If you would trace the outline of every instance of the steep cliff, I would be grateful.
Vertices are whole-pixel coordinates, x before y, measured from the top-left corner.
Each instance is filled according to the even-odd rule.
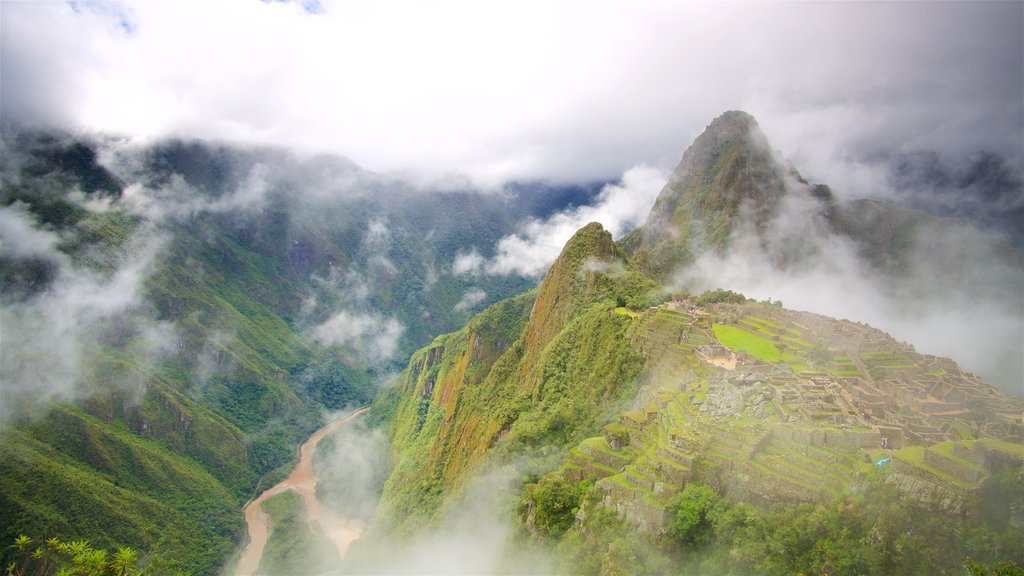
[[[492,306],[472,320],[462,331],[443,336],[414,355],[394,396],[377,401],[378,410],[393,410],[395,468],[385,487],[377,530],[401,533],[420,528],[438,513],[446,497],[458,492],[482,458],[494,450],[507,452],[523,447],[559,448],[593,431],[609,404],[635,385],[641,358],[629,347],[626,332],[632,317],[615,309],[618,302],[642,302],[657,297],[657,286],[634,271],[599,224],[590,224],[579,231],[568,243],[536,291]]]

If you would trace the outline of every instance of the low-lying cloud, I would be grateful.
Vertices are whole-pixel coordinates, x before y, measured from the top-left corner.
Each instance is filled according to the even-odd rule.
[[[590,222],[599,222],[616,238],[642,223],[646,218],[666,180],[662,172],[648,166],[636,166],[624,172],[620,183],[606,185],[598,195],[594,204],[576,207],[557,213],[543,220],[533,219],[526,222],[518,233],[501,238],[495,248],[495,255],[487,261],[475,250],[458,254],[452,268],[457,273],[483,273],[499,275],[518,274],[533,276],[543,274],[555,259],[575,232]]]
[[[371,540],[373,565],[364,565],[346,560],[342,566],[358,573],[388,574],[469,575],[514,573],[547,574],[555,572],[552,559],[539,549],[524,547],[513,538],[515,517],[513,510],[523,473],[510,466],[491,467],[469,480],[468,485],[460,495],[453,498],[443,512],[436,528],[410,539],[393,541],[379,537]]]
[[[478,288],[472,288],[466,291],[458,303],[454,306],[454,310],[461,312],[465,312],[475,308],[477,306],[483,301],[484,301],[487,295],[484,291]]]
[[[993,259],[993,239],[967,227],[947,222],[940,237],[929,227],[919,228],[906,252],[909,265],[890,277],[868,265],[859,255],[857,246],[847,237],[836,234],[825,224],[824,205],[811,197],[791,191],[779,204],[779,214],[760,231],[747,224],[735,228],[728,251],[723,254],[703,253],[693,265],[679,271],[674,285],[695,293],[718,287],[736,290],[751,298],[781,300],[786,307],[867,323],[915,346],[919,352],[949,357],[1006,392],[1023,395],[1024,374],[1024,283],[1018,261]],[[800,257],[781,266],[778,255],[787,252]]]
[[[392,359],[398,349],[399,341],[404,331],[404,326],[396,319],[373,311],[359,312],[343,309],[310,330],[311,334],[318,341],[327,346],[351,346],[363,357],[373,362],[381,362]]]
[[[38,228],[30,215],[16,205],[0,209],[0,256],[17,266],[20,257],[43,258],[52,265],[54,272],[44,288],[20,300],[5,300],[0,306],[0,364],[0,421],[19,413],[25,415],[49,400],[77,400],[95,391],[91,370],[95,368],[100,347],[105,340],[117,341],[146,355],[157,356],[167,351],[169,335],[166,325],[151,320],[141,289],[141,282],[149,273],[164,241],[160,234],[140,232],[119,266],[108,275],[77,264],[55,248],[61,239],[56,233]]]
[[[6,2],[2,4],[2,118],[153,137],[172,135],[275,145],[347,156],[371,170],[466,175],[475,183],[538,179],[566,181],[606,181],[639,162],[669,168],[685,145],[724,109],[743,108],[757,116],[812,179],[836,182],[827,168],[842,159],[860,161],[868,150],[936,149],[956,157],[989,148],[1019,165],[1024,155],[1024,49],[1021,3],[685,3],[658,1],[622,5],[611,1],[536,2],[391,2],[384,10],[376,1],[323,1],[312,11],[305,2],[171,3],[125,0],[118,2]]]

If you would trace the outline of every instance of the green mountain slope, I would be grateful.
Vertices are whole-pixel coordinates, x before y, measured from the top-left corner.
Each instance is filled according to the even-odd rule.
[[[414,355],[396,391],[375,403],[375,411],[390,412],[394,428],[395,468],[384,489],[383,504],[374,529],[399,533],[414,531],[435,518],[447,496],[458,493],[483,457],[493,448],[500,451],[545,450],[561,448],[593,431],[609,406],[635,385],[641,359],[624,344],[630,317],[615,311],[616,301],[641,302],[657,289],[623,261],[609,234],[596,223],[581,229],[566,246],[537,291],[497,304],[476,317],[461,331],[441,337]]]
[[[456,276],[450,266],[459,250],[490,246],[523,219],[590,196],[594,189],[522,187],[503,196],[464,191],[430,195],[407,184],[363,172],[349,162],[328,158],[299,158],[277,150],[240,148],[212,143],[172,141],[143,145],[13,130],[5,132],[0,174],[3,246],[0,250],[0,345],[3,392],[0,414],[0,479],[4,492],[0,524],[0,561],[16,536],[84,538],[96,546],[126,545],[178,561],[186,573],[214,573],[243,538],[242,504],[284,471],[301,439],[321,423],[322,413],[368,402],[375,392],[375,380],[439,333],[456,328],[485,304],[522,291],[532,283],[526,278]],[[458,306],[470,291],[475,299]]]
[[[788,573],[811,570],[844,573],[956,573],[967,556],[988,563],[1024,560],[1021,524],[1004,511],[1024,508],[1024,499],[1014,484],[1024,469],[1023,406],[945,358],[925,355],[871,327],[765,304],[716,303],[716,298],[675,297],[670,303],[649,307],[654,289],[591,224],[570,241],[536,293],[498,304],[475,318],[463,331],[444,336],[414,356],[399,387],[373,406],[378,417],[393,423],[395,467],[385,486],[379,516],[352,561],[373,559],[374,544],[396,536],[413,538],[431,529],[487,463],[513,465],[523,472],[513,550],[537,546],[549,550],[569,573],[660,573],[675,565],[678,573]],[[904,523],[908,511],[918,515],[919,526]],[[897,549],[872,548],[871,538]],[[615,308],[624,297],[635,306]],[[967,533],[971,538],[947,545]]]

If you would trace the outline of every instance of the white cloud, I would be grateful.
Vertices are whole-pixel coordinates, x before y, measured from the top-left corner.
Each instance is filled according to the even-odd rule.
[[[378,362],[391,359],[397,351],[399,341],[404,331],[404,327],[397,319],[374,312],[361,313],[343,309],[312,329],[312,334],[315,339],[326,345],[351,346],[365,358]]]
[[[458,252],[453,262],[452,267],[453,273],[457,275],[476,274],[482,270],[485,263],[484,257],[474,248],[467,252]]]
[[[727,108],[747,107],[812,176],[822,177],[831,163],[863,154],[866,147],[940,147],[956,153],[990,146],[1020,164],[1024,151],[1024,53],[1021,3],[734,3],[647,1],[493,2],[388,0],[324,1],[320,13],[309,14],[296,2],[167,2],[128,0],[115,3],[3,2],[3,118],[29,119],[139,135],[176,135],[228,139],[339,153],[375,171],[407,170],[437,176],[460,172],[479,184],[533,178],[577,181],[610,178],[639,162],[668,168],[708,121]],[[819,127],[821,138],[805,138],[812,127]]]
[[[623,173],[621,183],[606,185],[596,199],[595,204],[576,207],[555,214],[545,220],[529,220],[519,233],[502,238],[497,244],[495,256],[485,265],[487,272],[493,274],[512,274],[537,275],[543,273],[555,259],[575,232],[590,222],[598,221],[616,238],[631,229],[643,223],[666,181],[665,177],[659,170],[646,166],[636,166]]]
[[[33,221],[33,217],[28,213],[23,204],[17,202],[8,207],[0,207],[0,255],[12,257],[54,259],[63,260],[67,259],[54,249],[59,240],[55,233],[37,228]]]
[[[89,370],[96,365],[97,345],[106,336],[124,337],[129,335],[136,336],[134,344],[145,354],[158,354],[166,350],[171,337],[168,326],[149,318],[143,300],[141,285],[163,243],[163,237],[143,229],[127,248],[127,255],[116,270],[108,274],[100,274],[86,267],[78,267],[54,247],[59,238],[56,234],[33,226],[28,215],[15,206],[0,209],[0,256],[41,258],[54,265],[53,277],[45,289],[21,301],[0,303],[0,420],[10,417],[13,410],[44,406],[47,399],[76,400],[91,393],[94,382]],[[117,384],[104,379],[103,385]]]
[[[444,575],[469,575],[514,573],[547,574],[556,573],[553,560],[542,547],[515,546],[514,507],[523,473],[514,466],[486,465],[470,478],[459,496],[440,512],[436,528],[412,538],[391,539],[377,535],[371,540],[372,566],[351,563],[342,567],[348,571],[390,574]]]
[[[470,288],[463,296],[458,303],[454,306],[454,310],[460,312],[464,312],[473,308],[482,302],[486,297],[486,292],[477,288]]]

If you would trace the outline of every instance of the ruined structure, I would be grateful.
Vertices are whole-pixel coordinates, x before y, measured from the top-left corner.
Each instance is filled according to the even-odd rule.
[[[586,440],[575,449],[561,472],[570,480],[595,479],[605,507],[614,509],[641,528],[655,533],[663,531],[667,501],[689,481],[698,479],[740,499],[754,502],[826,500],[852,492],[871,475],[879,475],[914,497],[956,511],[971,492],[979,488],[993,468],[1024,463],[1023,404],[1005,396],[949,359],[920,354],[912,347],[866,325],[762,305],[715,305],[702,309],[682,300],[646,311],[633,326],[632,343],[646,358],[649,378],[634,409],[607,427],[604,436]],[[729,336],[732,348],[715,335]]]

